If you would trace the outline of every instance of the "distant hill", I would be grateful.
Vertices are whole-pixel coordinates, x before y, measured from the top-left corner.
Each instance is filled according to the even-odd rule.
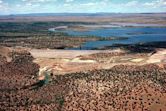
[[[122,23],[126,22],[127,23],[134,23],[151,24],[166,24],[165,20],[166,18],[166,13],[109,13],[101,12],[99,13],[38,13],[20,14],[2,15],[0,17],[0,22],[40,22],[57,22],[61,21],[66,22],[95,22],[99,23],[104,22],[110,23],[109,22],[113,23],[115,22]]]
[[[164,13],[112,13],[100,12],[98,13],[36,13],[22,14],[16,14],[6,15],[9,16],[34,16],[32,17],[37,16],[110,16],[123,15],[123,16],[126,15],[144,15],[145,14],[146,15],[151,14],[149,15],[154,14],[166,14],[166,12]]]

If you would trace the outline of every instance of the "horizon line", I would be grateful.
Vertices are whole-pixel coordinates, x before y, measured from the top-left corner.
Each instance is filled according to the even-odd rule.
[[[8,14],[0,14],[0,16],[10,16],[25,15],[33,15],[37,14],[35,15],[40,14],[162,14],[166,13],[166,12],[134,12],[136,13],[132,12],[86,12],[88,13],[84,12],[54,12],[56,13],[52,12],[40,12],[42,13],[38,12],[40,13],[22,13]]]

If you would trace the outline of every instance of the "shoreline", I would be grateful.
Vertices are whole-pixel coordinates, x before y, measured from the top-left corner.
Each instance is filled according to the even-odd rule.
[[[77,25],[68,25],[58,26],[53,28],[49,28],[48,31],[55,32],[57,31],[58,32],[62,30],[69,30],[82,32],[91,30],[102,29],[117,28],[166,28],[166,25],[162,24],[150,24],[146,23],[148,24],[136,23],[125,23],[121,22],[123,23],[119,22],[119,23],[117,22],[113,23],[109,22],[111,23],[102,23],[104,24],[100,23],[98,25],[98,23],[91,25],[92,24],[88,25],[89,24],[85,25],[82,25],[84,24],[80,25],[79,24]]]

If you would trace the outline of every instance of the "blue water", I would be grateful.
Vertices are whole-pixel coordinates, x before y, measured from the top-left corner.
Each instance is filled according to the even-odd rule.
[[[104,37],[127,37],[130,39],[121,40],[103,41],[98,41],[86,42],[86,43],[82,45],[82,49],[89,49],[98,48],[106,46],[111,46],[113,44],[119,43],[126,44],[130,44],[146,42],[164,41],[166,41],[166,27],[119,27],[121,28],[116,28],[102,29],[98,29],[86,31],[76,31],[68,30],[62,31],[60,32],[65,32],[69,34],[70,35],[78,36],[83,35],[83,36],[88,35]]]

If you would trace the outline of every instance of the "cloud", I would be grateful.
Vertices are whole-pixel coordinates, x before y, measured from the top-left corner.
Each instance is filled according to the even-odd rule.
[[[25,9],[29,10],[33,9],[32,10],[37,7],[41,7],[39,6],[43,7],[42,6],[41,4],[47,2],[52,1],[50,0],[22,0],[22,2],[26,2],[24,4],[25,8],[21,10],[27,10]],[[17,5],[17,7],[18,7],[18,6]]]
[[[67,2],[73,2],[75,0],[66,0],[65,2],[69,3]]]
[[[66,7],[71,6],[71,4],[66,3],[62,6]]]
[[[37,3],[41,3],[53,1],[57,1],[55,0],[22,0],[22,2]]]
[[[137,1],[132,1],[127,3],[126,2],[125,6],[134,6],[139,5],[139,2]]]
[[[147,2],[142,5],[147,6],[149,6],[154,8],[161,7],[165,6],[166,8],[166,0],[155,0],[157,1]]]
[[[25,10],[27,8],[32,9],[36,7],[39,7],[41,5],[38,3],[35,4],[31,3],[26,3],[25,6]]]
[[[164,6],[166,7],[166,0],[155,0],[147,2],[142,2],[139,0],[133,0],[126,2],[121,2],[117,3],[112,1],[113,0],[99,0],[101,1],[93,0],[89,0],[88,2],[84,2],[76,4],[74,3],[65,3],[63,6],[65,7],[59,6],[59,9],[61,9],[61,11],[72,12],[110,12],[133,13],[154,12],[159,12],[163,11],[164,13]],[[73,6],[75,8],[76,10],[73,10]]]
[[[4,1],[0,0],[0,4],[3,3],[3,2]]]
[[[10,13],[9,12],[9,8],[10,10],[9,4],[4,2],[1,0],[0,1],[0,13],[1,15],[6,14]]]
[[[89,2],[89,3],[80,4],[83,6],[93,6],[97,5],[97,4],[93,2]]]
[[[32,6],[32,3],[27,3],[26,6]]]
[[[5,13],[40,13],[59,13],[63,12],[82,13],[104,12],[113,12],[117,13],[118,12],[125,13],[130,13],[142,12],[140,13],[147,12],[165,12],[166,10],[166,0],[154,0],[142,2],[141,0],[128,0],[128,3],[127,1],[115,2],[115,0],[14,0],[16,1],[14,4],[9,1],[11,0],[0,0],[0,14]]]

